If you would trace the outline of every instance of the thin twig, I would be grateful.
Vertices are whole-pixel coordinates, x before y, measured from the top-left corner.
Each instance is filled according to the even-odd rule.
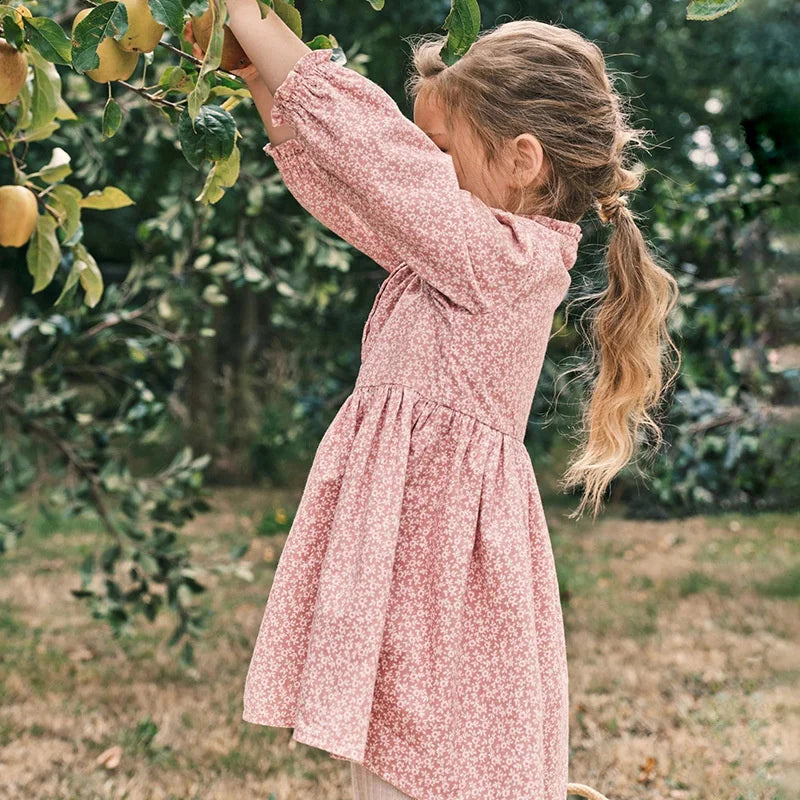
[[[13,154],[13,143],[0,126],[0,132],[7,148],[7,154],[11,161],[15,178],[18,172],[22,172],[18,165]],[[4,114],[8,115],[4,108]]]
[[[121,79],[114,82],[118,83],[144,97],[149,101],[170,107],[179,111],[183,108],[178,104],[150,94],[145,89],[134,86],[126,81]]]
[[[689,434],[704,432],[713,428],[741,421],[746,418],[746,414],[744,410],[738,407],[732,409],[717,417],[709,420],[692,423],[686,426],[685,431]]]
[[[62,220],[60,215],[50,206],[43,200],[41,196],[44,192],[44,191],[40,194],[34,193],[37,200],[42,206],[56,221],[60,225]]]
[[[119,533],[114,524],[106,507],[100,486],[99,478],[94,471],[94,465],[90,462],[84,461],[67,442],[63,440],[45,425],[26,415],[23,408],[13,401],[5,400],[5,407],[19,418],[23,426],[28,426],[41,436],[54,444],[64,455],[69,463],[73,465],[87,481],[96,507],[99,514],[108,529],[114,536],[119,537]]]
[[[147,312],[147,307],[143,307],[125,315],[124,317],[117,314],[113,315],[109,318],[87,330],[81,335],[89,337],[93,336],[105,329],[113,326],[122,322],[126,322],[134,318],[138,317]]]
[[[192,54],[189,54],[164,41],[159,41],[158,44],[166,49],[171,51],[180,56],[192,62],[199,67],[203,62]]]
[[[183,337],[157,325],[145,320],[133,320],[132,324],[142,327],[151,332],[162,336],[170,341],[177,342],[181,341]]]

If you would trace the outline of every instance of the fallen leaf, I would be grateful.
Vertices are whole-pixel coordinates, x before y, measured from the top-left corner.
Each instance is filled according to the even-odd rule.
[[[645,764],[640,766],[640,774],[637,780],[640,783],[648,783],[654,778],[653,773],[656,764],[656,760],[652,756],[647,758]]]
[[[119,765],[122,753],[122,746],[116,745],[109,748],[99,755],[96,760],[97,765],[104,766],[108,770],[114,769]]]

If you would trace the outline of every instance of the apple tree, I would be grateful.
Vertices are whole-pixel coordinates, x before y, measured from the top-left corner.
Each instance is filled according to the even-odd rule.
[[[165,399],[186,362],[185,338],[148,318],[156,308],[162,319],[171,317],[166,292],[132,308],[126,293],[143,292],[149,278],[138,272],[122,286],[107,283],[84,238],[83,213],[89,210],[114,213],[135,203],[122,189],[110,183],[84,192],[72,180],[72,156],[64,147],[52,147],[47,163],[32,163],[42,149],[31,144],[46,141],[65,122],[81,123],[63,89],[61,66],[107,87],[101,118],[103,141],[116,136],[125,112],[114,92],[134,92],[151,104],[175,132],[183,159],[206,177],[197,197],[198,213],[219,201],[239,177],[239,132],[232,112],[250,93],[235,71],[250,63],[225,24],[225,0],[184,4],[142,0],[108,0],[77,12],[66,30],[61,21],[20,6],[0,5],[0,152],[10,169],[11,180],[0,186],[0,248],[24,248],[34,296],[60,282],[50,314],[18,314],[0,325],[0,412],[5,428],[0,451],[6,489],[22,490],[36,475],[21,446],[27,438],[50,450],[64,467],[63,481],[51,493],[64,515],[96,514],[108,535],[107,544],[82,562],[80,587],[72,593],[88,603],[94,616],[107,620],[118,636],[141,614],[152,622],[161,610],[169,610],[177,619],[169,644],[183,643],[181,658],[189,664],[193,658],[191,639],[201,633],[210,612],[193,601],[206,588],[209,571],[193,564],[179,534],[184,522],[210,507],[201,485],[210,458],[184,447],[151,476],[137,477],[125,459],[126,442],[154,440],[166,424]],[[463,52],[478,28],[477,5],[458,1],[448,21],[454,50]],[[301,14],[286,0],[259,1],[264,15],[270,6],[299,37],[303,35]],[[0,516],[0,553],[14,546],[24,530],[21,522]],[[211,569],[251,577],[239,560],[244,550],[238,547]],[[80,289],[86,312],[101,302],[112,309],[90,323],[75,304]],[[175,56],[155,77],[149,72],[157,46]],[[333,48],[340,59],[343,55],[333,35],[317,35],[307,43],[312,48]],[[186,25],[204,54],[197,59],[186,36]],[[119,332],[139,325],[149,333],[146,339]],[[209,285],[203,299],[211,306],[222,300]],[[130,81],[140,61],[144,61],[140,80]]]
[[[183,642],[182,659],[192,661],[191,639],[201,631],[209,610],[195,606],[192,599],[205,590],[207,573],[193,564],[179,534],[182,524],[210,506],[201,488],[209,455],[196,456],[191,447],[182,448],[150,477],[137,477],[124,458],[124,442],[153,440],[166,423],[165,400],[185,364],[185,352],[175,332],[147,318],[153,308],[169,320],[169,298],[152,291],[146,301],[134,307],[126,293],[146,293],[149,278],[140,272],[126,288],[107,283],[84,237],[84,211],[116,212],[135,204],[131,197],[113,183],[82,191],[72,179],[72,154],[58,145],[41,159],[41,146],[65,123],[81,123],[64,88],[63,75],[73,72],[107,88],[100,119],[104,141],[119,134],[125,111],[119,93],[133,92],[148,102],[172,129],[182,158],[204,178],[196,198],[199,213],[218,202],[240,178],[239,130],[234,112],[250,95],[236,71],[250,63],[226,25],[226,0],[87,0],[87,7],[68,20],[36,13],[24,5],[0,4],[0,248],[23,248],[34,295],[56,287],[55,307],[47,314],[20,314],[0,324],[0,418],[6,427],[0,445],[6,487],[22,490],[36,475],[17,445],[27,436],[50,450],[67,471],[59,492],[63,513],[78,515],[90,508],[102,522],[109,542],[81,565],[81,587],[72,594],[86,600],[95,616],[107,620],[116,634],[124,631],[138,614],[152,620],[164,609],[178,618],[170,643]],[[466,52],[481,28],[477,0],[454,0],[442,27],[449,32],[441,58],[450,65]],[[264,15],[271,7],[299,37],[305,37],[301,12],[288,0],[258,0]],[[712,18],[735,8],[738,0],[689,3],[688,19]],[[0,554],[24,532],[18,521],[0,518]],[[239,548],[213,568],[247,577]],[[306,40],[310,48],[333,48],[340,62],[345,55],[330,32]],[[75,312],[97,308],[102,298],[113,309],[88,323]],[[155,49],[170,53],[171,61],[153,76]],[[202,294],[209,306],[224,301],[211,283]],[[204,57],[196,57],[185,34],[187,22]],[[143,330],[142,338],[118,332],[132,325]],[[368,0],[373,10],[380,11],[384,0]],[[130,82],[141,61],[141,77]],[[114,381],[119,389],[104,391]]]

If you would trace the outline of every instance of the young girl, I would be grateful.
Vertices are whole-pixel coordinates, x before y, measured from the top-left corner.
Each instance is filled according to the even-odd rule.
[[[424,38],[414,51],[413,123],[379,86],[335,60],[331,49],[310,50],[272,11],[262,20],[255,0],[228,0],[229,26],[254,64],[244,76],[271,140],[265,147],[293,195],[315,217],[387,270],[362,334],[361,372],[320,443],[272,584],[245,683],[243,719],[260,725],[292,727],[294,739],[350,761],[355,798],[412,798],[426,800],[566,800],[568,769],[568,673],[559,589],[546,520],[524,437],[555,311],[565,297],[582,233],[577,221],[596,203],[603,220],[615,224],[608,254],[608,288],[593,327],[601,366],[586,416],[588,435],[584,453],[570,466],[565,485],[586,484],[583,505],[593,501],[595,515],[609,481],[630,459],[642,424],[659,433],[648,411],[663,394],[662,359],[666,317],[676,298],[677,284],[650,254],[622,194],[637,187],[641,176],[623,166],[623,147],[641,132],[628,127],[597,47],[573,31],[530,20],[512,21],[482,34],[464,57],[448,68],[438,56],[444,37]]]

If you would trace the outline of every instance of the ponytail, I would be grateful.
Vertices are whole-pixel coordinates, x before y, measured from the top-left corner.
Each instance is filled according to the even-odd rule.
[[[584,484],[585,490],[580,505],[569,517],[579,517],[587,504],[592,504],[595,519],[600,508],[603,495],[610,481],[635,455],[643,433],[649,430],[654,435],[653,446],[658,449],[663,440],[660,428],[652,413],[679,372],[680,352],[667,332],[667,319],[678,298],[679,289],[676,279],[659,264],[646,243],[633,213],[627,206],[627,197],[619,191],[636,188],[640,178],[630,170],[620,170],[622,179],[617,190],[598,199],[598,214],[602,222],[613,226],[606,257],[608,283],[605,289],[588,297],[598,299],[591,321],[592,358],[586,369],[590,376],[595,374],[590,398],[582,410],[583,450],[570,464],[559,485],[565,489]],[[671,362],[668,347],[672,348],[677,358],[674,368],[666,377],[664,372]]]

